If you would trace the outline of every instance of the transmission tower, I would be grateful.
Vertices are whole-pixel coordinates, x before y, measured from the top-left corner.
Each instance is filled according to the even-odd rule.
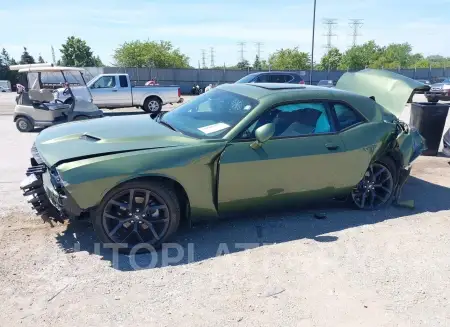
[[[214,47],[210,47],[210,64],[211,68],[215,67],[214,56]]]
[[[54,65],[56,65],[56,61],[55,52],[53,46],[51,46],[52,60]]]
[[[349,24],[352,30],[352,35],[351,33],[352,39],[352,46],[356,46],[357,44],[357,37],[362,35],[360,33],[359,35],[359,30],[363,24],[363,20],[361,19],[350,19],[350,20]]]
[[[206,68],[206,50],[204,49],[201,50],[202,54],[202,68]]]
[[[242,62],[246,59],[244,59],[244,55],[245,49],[244,50],[246,43],[244,42],[238,42],[240,58],[240,62]]]
[[[261,59],[261,55],[262,51],[261,48],[263,45],[263,43],[261,42],[257,42],[255,43],[256,45],[258,59]]]
[[[323,35],[327,37],[327,42],[325,46],[326,49],[329,50],[333,47],[332,44],[332,38],[337,35],[333,32],[335,26],[337,25],[337,20],[335,19],[330,19],[328,18],[323,20],[323,24],[327,26],[327,33]]]

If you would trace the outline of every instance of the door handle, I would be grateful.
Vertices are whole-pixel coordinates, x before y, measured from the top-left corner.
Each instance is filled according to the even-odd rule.
[[[340,146],[330,143],[326,144],[325,145],[328,150],[337,150],[339,147]]]
[[[113,89],[112,92],[117,92],[118,90],[117,89]]]

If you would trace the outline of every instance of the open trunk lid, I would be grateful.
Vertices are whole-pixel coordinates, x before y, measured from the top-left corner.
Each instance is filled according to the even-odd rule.
[[[413,95],[417,92],[422,92],[429,91],[430,86],[407,77],[390,71],[370,69],[366,69],[356,72],[348,72],[343,74],[336,84],[335,88],[356,93],[360,95],[369,97],[373,96],[378,103],[398,118],[404,110],[404,106],[412,101]]]

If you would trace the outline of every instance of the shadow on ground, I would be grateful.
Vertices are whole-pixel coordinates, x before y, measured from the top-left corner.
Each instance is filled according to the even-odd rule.
[[[99,255],[105,260],[111,261],[112,267],[124,271],[153,268],[169,265],[182,265],[200,261],[220,255],[242,251],[246,249],[274,243],[279,243],[302,239],[308,239],[320,242],[332,242],[337,241],[339,237],[329,234],[357,226],[375,224],[386,220],[402,218],[424,212],[436,212],[450,209],[450,188],[436,185],[411,176],[403,189],[402,200],[415,200],[415,209],[392,206],[386,209],[373,212],[354,210],[341,203],[326,204],[319,207],[312,207],[300,211],[262,217],[243,217],[207,223],[200,223],[191,228],[183,227],[179,230],[170,248],[149,254],[125,255],[115,253],[110,249],[100,249],[97,239],[90,225],[86,222],[74,222],[69,224],[65,233],[57,237],[60,245],[68,252],[83,251]],[[317,213],[326,213],[326,219],[314,218]]]

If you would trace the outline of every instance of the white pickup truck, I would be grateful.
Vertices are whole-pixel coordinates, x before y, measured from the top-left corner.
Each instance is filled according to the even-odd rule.
[[[116,108],[133,107],[142,108],[145,112],[156,113],[161,111],[163,105],[182,102],[181,93],[179,86],[161,86],[157,85],[151,86],[132,86],[128,74],[100,74],[92,79],[86,84],[92,95],[93,103],[100,108],[105,108],[112,109]],[[59,88],[57,93],[56,98],[66,103],[73,100],[64,92],[64,88]],[[84,98],[86,96],[85,92],[78,92],[78,88],[75,86],[70,88],[75,96]]]

